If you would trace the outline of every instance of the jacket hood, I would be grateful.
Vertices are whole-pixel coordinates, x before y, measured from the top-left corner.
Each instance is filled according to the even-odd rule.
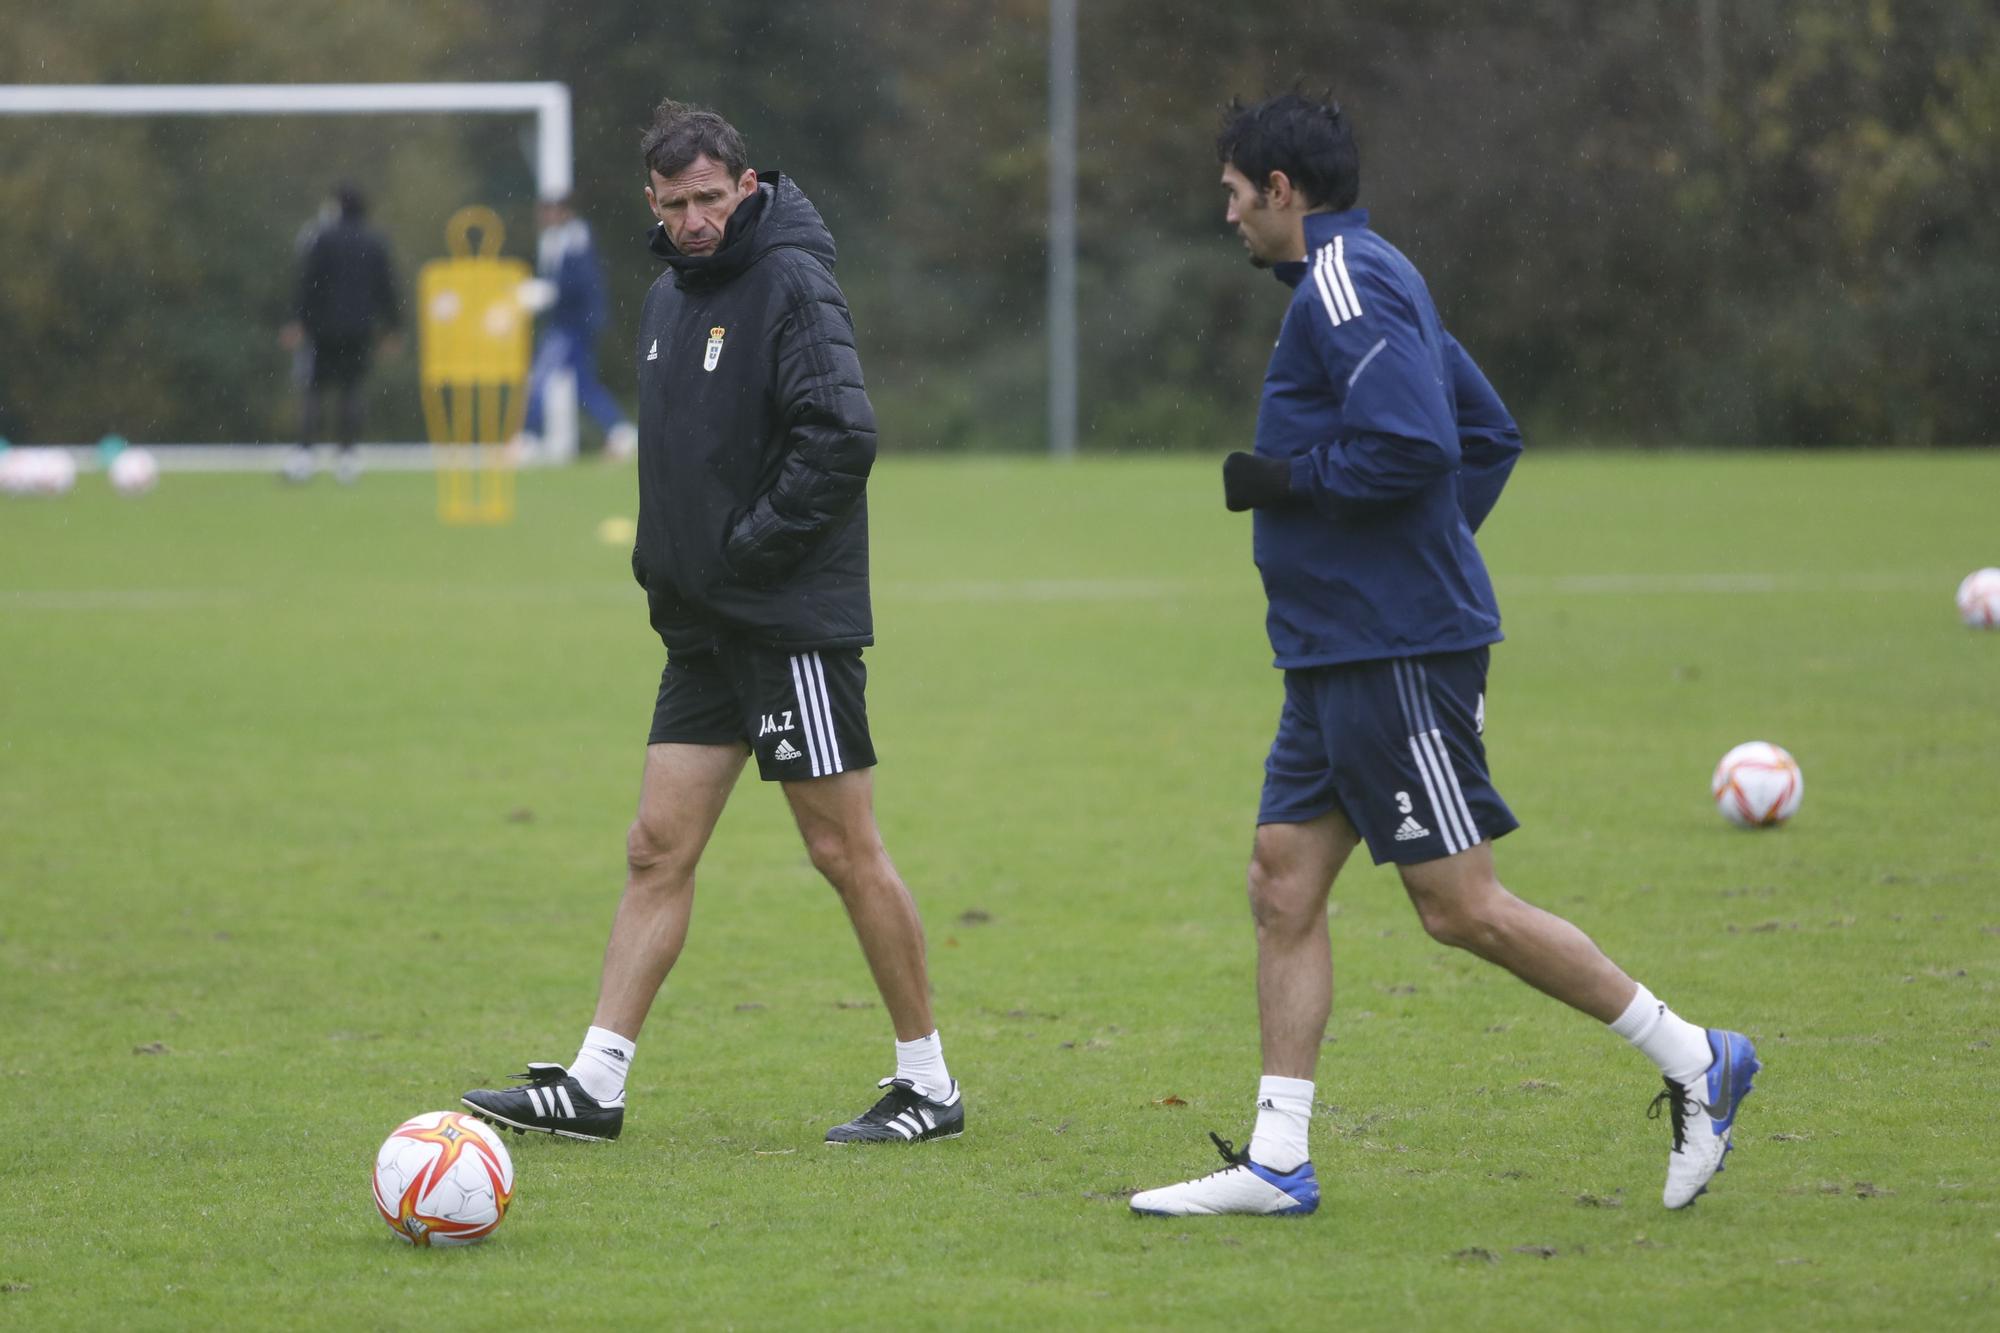
[[[760,173],[757,193],[740,205],[727,224],[722,245],[711,255],[682,254],[668,238],[664,224],[656,224],[649,234],[648,249],[675,270],[677,284],[684,287],[725,283],[772,250],[788,247],[806,251],[831,269],[837,257],[833,237],[817,209],[792,180],[778,172]]]

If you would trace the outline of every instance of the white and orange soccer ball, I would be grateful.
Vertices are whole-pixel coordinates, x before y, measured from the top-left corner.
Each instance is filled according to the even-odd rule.
[[[1797,761],[1784,748],[1768,742],[1754,741],[1735,746],[1724,755],[1712,775],[1711,792],[1719,810],[1731,823],[1744,827],[1767,827],[1783,823],[1797,812],[1802,798],[1803,776]]]
[[[394,1130],[379,1149],[372,1174],[375,1206],[391,1230],[405,1242],[421,1247],[466,1245],[483,1239],[500,1226],[513,1196],[514,1174],[511,1158],[497,1133],[467,1114],[441,1110],[413,1117]]]
[[[1980,569],[1966,576],[1959,586],[1956,595],[1956,603],[1961,619],[1965,625],[1977,628],[2000,628],[2000,568],[1989,567]]]

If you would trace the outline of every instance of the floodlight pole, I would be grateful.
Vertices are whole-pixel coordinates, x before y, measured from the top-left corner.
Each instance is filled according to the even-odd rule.
[[[1052,456],[1068,458],[1076,453],[1078,406],[1076,255],[1077,27],[1077,0],[1050,0],[1049,115],[1050,119],[1048,261],[1049,447]]]

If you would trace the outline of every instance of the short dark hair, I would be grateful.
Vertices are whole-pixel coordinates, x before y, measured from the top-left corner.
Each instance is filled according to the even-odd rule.
[[[748,153],[741,135],[721,115],[710,109],[667,99],[662,100],[654,110],[652,122],[642,137],[642,153],[647,169],[669,179],[684,170],[702,155],[721,164],[734,179],[748,169]]]
[[[1295,89],[1252,105],[1235,98],[1227,107],[1216,147],[1220,162],[1235,167],[1262,193],[1273,171],[1283,172],[1313,207],[1342,211],[1353,207],[1359,192],[1359,158],[1351,127],[1331,92],[1315,98]]]
[[[340,214],[343,218],[358,219],[365,217],[367,210],[367,199],[358,186],[351,182],[344,181],[336,184],[333,191],[333,196]]]

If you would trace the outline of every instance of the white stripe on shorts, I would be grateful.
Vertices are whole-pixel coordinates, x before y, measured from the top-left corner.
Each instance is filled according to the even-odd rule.
[[[1450,766],[1435,728],[1425,726],[1424,710],[1427,702],[1422,698],[1415,667],[1402,659],[1391,659],[1392,672],[1405,722],[1409,729],[1408,743],[1438,826],[1438,832],[1447,855],[1455,854],[1472,845],[1466,838],[1466,827],[1460,824],[1449,799],[1456,781],[1449,777]]]
[[[839,773],[845,770],[832,713],[830,695],[827,689],[822,659],[816,650],[811,655],[812,678],[817,688],[825,724],[825,738],[830,759],[829,773]]]
[[[844,760],[841,754],[822,659],[818,652],[793,655],[790,659],[801,720],[814,778],[844,772]]]
[[[804,736],[812,777],[816,778],[822,775],[821,747],[817,739],[817,716],[808,684],[805,660],[802,655],[794,655],[789,658],[795,686],[795,694],[801,726]]]
[[[1420,662],[1416,667],[1420,698],[1425,712],[1432,740],[1443,763],[1442,771],[1449,784],[1449,793],[1462,820],[1469,848],[1482,840],[1452,765],[1432,708],[1429,695],[1427,670]]]

